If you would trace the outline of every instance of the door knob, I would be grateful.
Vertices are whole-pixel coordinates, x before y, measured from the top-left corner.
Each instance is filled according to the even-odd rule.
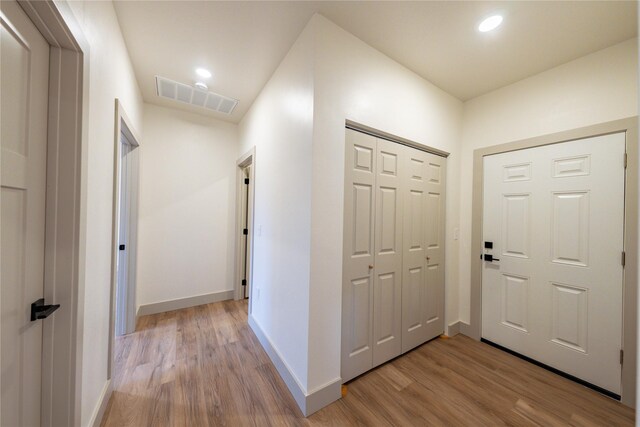
[[[501,260],[497,258],[495,258],[490,254],[484,254],[484,258],[483,259],[488,262],[499,261]]]
[[[369,265],[368,267],[369,269],[373,269],[374,267],[374,265]]]
[[[31,315],[30,320],[33,321],[46,318],[54,312],[60,307],[60,304],[45,305],[45,300],[42,298],[31,304]]]

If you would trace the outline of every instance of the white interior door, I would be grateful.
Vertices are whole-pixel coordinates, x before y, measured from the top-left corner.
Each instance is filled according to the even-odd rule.
[[[444,196],[446,169],[445,158],[407,147],[403,147],[406,153],[403,193],[404,203],[403,280],[402,297],[403,301],[402,316],[402,352],[407,351],[444,332],[444,211],[445,207]]]
[[[376,143],[375,202],[375,213],[374,217],[375,231],[374,244],[375,252],[373,268],[374,279],[373,348],[373,367],[401,354],[402,314],[402,227],[403,215],[402,190],[403,179],[401,174],[404,168],[404,146],[381,139],[375,139]]]
[[[444,226],[446,159],[403,145],[352,130],[346,129],[346,146],[343,288],[342,301],[342,380],[347,381],[441,334],[444,328]]]
[[[347,381],[372,368],[373,357],[373,271],[375,258],[374,235],[374,207],[376,206],[375,177],[377,165],[376,158],[376,138],[348,129],[346,133],[345,205],[344,228],[344,250],[342,308],[342,346],[341,375],[343,380]]]
[[[493,243],[493,249],[484,249],[482,285],[482,334],[484,338],[609,391],[619,395],[621,387],[621,367],[619,357],[622,332],[622,290],[623,268],[621,264],[623,242],[625,134],[620,133],[484,157],[484,188],[483,241]],[[492,262],[486,261],[486,253],[497,259]]]
[[[0,426],[40,426],[41,409],[42,320],[30,321],[30,304],[43,297],[47,115],[49,46],[15,1],[1,1],[0,6],[0,56],[0,139],[1,143],[0,252],[0,335],[0,386],[1,390],[0,409]]]
[[[445,322],[445,230],[445,223],[446,207],[445,203],[446,193],[446,158],[431,154],[427,154],[426,173],[426,210],[427,222],[425,231],[426,253],[426,300],[424,320],[427,331],[427,339],[433,339],[444,332]]]
[[[121,134],[120,143],[119,200],[118,227],[118,246],[116,297],[116,308],[115,331],[117,336],[123,335],[127,333],[127,311],[128,307],[130,267],[129,264],[129,252],[131,248],[130,234],[131,230],[131,217],[132,195],[131,187],[133,180],[133,165],[131,153],[133,148],[129,143],[125,135]]]
[[[245,299],[250,297],[250,269],[249,236],[250,186],[251,166],[247,166],[243,171],[244,180],[242,200],[242,226],[243,230],[247,230],[247,232],[243,233],[242,242],[243,264],[242,268],[243,270],[243,296]]]

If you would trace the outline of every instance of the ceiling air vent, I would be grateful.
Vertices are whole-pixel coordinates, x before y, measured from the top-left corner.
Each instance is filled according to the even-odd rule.
[[[177,82],[160,76],[156,76],[156,86],[158,96],[218,112],[225,114],[231,114],[238,103],[238,100],[220,95],[215,93],[201,90],[188,85]]]

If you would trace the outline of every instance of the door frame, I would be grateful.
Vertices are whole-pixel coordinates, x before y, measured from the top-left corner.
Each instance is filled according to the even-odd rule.
[[[114,366],[116,309],[118,276],[117,263],[119,256],[120,206],[121,190],[120,182],[121,174],[122,134],[126,138],[128,143],[132,146],[130,153],[131,158],[132,180],[128,182],[131,192],[130,225],[128,247],[128,273],[125,315],[125,335],[134,332],[136,324],[136,272],[139,190],[139,149],[141,140],[119,100],[115,99],[114,168],[114,179],[112,225],[111,293],[110,310],[109,364],[107,374],[108,379],[111,379]]]
[[[249,288],[249,314],[251,314],[252,299],[251,295],[253,287],[253,277],[252,273],[253,269],[254,211],[255,185],[256,149],[254,146],[237,160],[236,165],[236,211],[235,258],[234,281],[235,299],[239,300],[244,298],[241,280],[243,267],[242,238],[242,226],[243,222],[242,218],[243,214],[242,209],[243,203],[242,198],[244,182],[244,175],[243,171],[247,166],[251,166],[249,175],[248,216],[247,222],[249,231],[247,237],[247,281]]]
[[[62,305],[52,320],[43,324],[42,407],[42,426],[80,425],[82,370],[82,350],[84,299],[84,276],[86,237],[86,193],[88,126],[88,85],[83,83],[89,81],[89,44],[66,0],[17,0],[19,4],[50,46],[49,74],[47,150],[47,188],[46,192],[44,298]]]
[[[621,403],[635,408],[636,384],[637,318],[638,234],[638,116],[628,118],[508,143],[478,149],[474,151],[473,165],[471,261],[470,316],[470,324],[460,323],[460,332],[477,340],[481,339],[482,323],[482,262],[480,258],[482,251],[483,209],[483,158],[486,156],[609,134],[625,132],[627,159],[627,167],[625,175],[624,244],[626,259],[623,275],[623,326],[622,345],[624,352],[624,362],[622,366],[622,382]]]

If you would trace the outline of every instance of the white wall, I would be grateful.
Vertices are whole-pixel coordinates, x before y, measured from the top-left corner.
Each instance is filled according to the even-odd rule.
[[[462,103],[321,16],[316,14],[311,22],[316,26],[315,87],[311,229],[311,277],[309,303],[309,369],[308,388],[311,393],[340,377],[342,267],[345,133],[345,120],[347,119],[451,153],[447,162],[446,245],[447,266],[446,273],[447,324],[458,319],[457,272],[457,242],[452,239],[452,230],[458,226],[458,205],[459,146],[462,112]]]
[[[255,217],[255,231],[253,315],[307,395],[340,378],[342,256],[342,237],[345,120],[350,119],[451,153],[448,176],[447,294],[449,319],[457,320],[458,297],[456,292],[457,250],[449,232],[457,226],[459,133],[461,127],[462,103],[341,29],[321,16],[315,15],[239,126],[242,152],[255,145],[257,150]]]
[[[311,202],[311,163],[313,104],[313,32],[307,27],[291,49],[239,125],[241,147],[239,155],[256,146],[253,277],[251,300],[251,315],[282,359],[302,390],[306,390],[307,379],[309,286]]]
[[[632,39],[594,53],[466,102],[464,106],[464,122],[462,140],[461,186],[459,207],[461,212],[460,271],[460,316],[462,321],[469,323],[470,310],[471,204],[473,151],[479,148],[577,128],[637,115],[638,109],[638,47],[636,39]]]
[[[82,338],[81,421],[83,426],[89,425],[95,415],[100,398],[106,384],[109,349],[109,339],[111,286],[110,282],[111,270],[112,208],[113,196],[115,99],[118,98],[138,133],[142,132],[142,99],[119,27],[112,2],[75,2],[68,2],[79,23],[90,46],[89,91],[89,118],[88,123],[87,164],[83,165],[86,189],[82,192],[86,195],[86,231],[86,247],[84,275],[79,281],[84,284],[84,300],[78,303],[84,305],[84,327],[78,331]]]
[[[161,107],[145,103],[143,121],[145,132],[144,143],[140,149],[140,189],[137,284],[137,306],[141,305],[225,291],[234,289],[234,259],[236,160],[238,156],[237,125],[183,111]]]

